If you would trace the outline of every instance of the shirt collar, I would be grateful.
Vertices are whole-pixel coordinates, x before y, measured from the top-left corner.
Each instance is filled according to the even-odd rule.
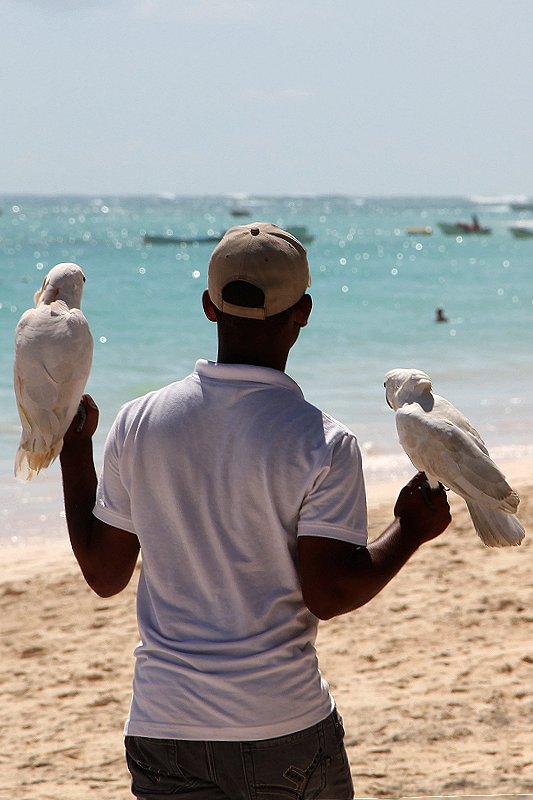
[[[216,362],[201,359],[196,362],[195,370],[200,377],[204,376],[209,378],[230,381],[261,383],[288,389],[303,397],[302,391],[296,382],[284,372],[272,368],[243,364],[220,364]]]

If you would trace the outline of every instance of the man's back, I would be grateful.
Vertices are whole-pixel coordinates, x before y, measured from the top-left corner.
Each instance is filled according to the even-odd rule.
[[[138,649],[132,713],[127,730],[131,734],[180,738],[241,739],[266,738],[284,733],[300,729],[323,719],[331,709],[331,698],[317,671],[314,647],[316,621],[303,602],[296,564],[297,532],[337,536],[353,542],[356,530],[365,544],[364,491],[352,459],[359,454],[353,435],[305,401],[298,386],[281,371],[243,365],[217,365],[200,361],[193,376],[126,405],[111,434],[96,514],[108,522],[136,532],[141,544],[143,567],[139,589],[139,620],[142,642]],[[113,463],[120,474],[119,485],[113,479]],[[290,692],[291,710],[287,710],[286,692]]]

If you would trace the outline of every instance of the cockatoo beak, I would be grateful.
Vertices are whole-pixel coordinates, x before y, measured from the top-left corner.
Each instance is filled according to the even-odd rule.
[[[40,289],[35,293],[34,298],[34,305],[37,306],[42,295],[44,290],[45,285],[44,281]]]
[[[60,289],[55,287],[51,284],[48,284],[45,282],[39,291],[35,294],[34,299],[35,307],[39,304],[48,304],[54,301],[59,295]]]

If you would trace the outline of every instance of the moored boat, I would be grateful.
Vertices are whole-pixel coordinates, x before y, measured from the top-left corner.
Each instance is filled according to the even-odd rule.
[[[212,243],[216,243],[222,239],[224,232],[218,233],[214,232],[206,235],[177,237],[172,235],[148,234],[147,232],[143,237],[143,243],[153,245],[189,245]],[[305,226],[290,226],[285,229],[295,236],[298,240],[304,244],[308,244],[314,241],[314,237]]]
[[[481,226],[476,215],[472,215],[472,222],[466,222],[460,221],[453,223],[438,222],[438,226],[443,233],[447,235],[460,235],[467,234],[486,235],[492,232],[491,228]]]
[[[302,244],[308,244],[314,241],[314,235],[310,233],[306,226],[299,226],[295,225],[293,226],[287,226],[286,230],[298,239]]]
[[[405,228],[405,233],[411,235],[430,235],[434,232],[431,226],[409,226]]]
[[[521,220],[511,223],[508,227],[514,237],[519,238],[533,238],[533,220]]]
[[[528,211],[533,210],[533,201],[528,201],[520,202],[511,202],[509,205],[512,210],[517,211],[522,211],[526,210]]]
[[[203,236],[187,237],[180,237],[152,234],[145,234],[143,238],[143,244],[162,245],[172,244],[177,245],[200,244],[218,242],[222,238],[222,234],[216,234]]]

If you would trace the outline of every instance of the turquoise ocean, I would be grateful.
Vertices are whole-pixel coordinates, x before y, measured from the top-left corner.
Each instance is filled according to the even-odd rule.
[[[29,306],[47,271],[58,262],[73,261],[81,265],[87,277],[82,305],[95,339],[94,361],[87,389],[100,407],[100,426],[95,439],[95,461],[100,466],[105,435],[121,403],[190,373],[198,357],[216,358],[216,329],[203,315],[200,302],[213,243],[146,244],[145,234],[195,239],[217,235],[233,225],[268,220],[288,228],[303,225],[314,239],[307,245],[312,274],[313,316],[289,358],[288,373],[300,384],[308,400],[321,407],[353,429],[362,445],[368,482],[385,480],[412,473],[397,441],[393,414],[384,401],[383,376],[392,367],[415,366],[430,374],[436,391],[455,403],[481,432],[495,460],[533,456],[533,238],[513,238],[508,226],[515,220],[533,218],[533,210],[516,210],[508,198],[245,197],[90,197],[2,196],[0,206],[0,543],[64,535],[59,467],[57,463],[30,482],[16,481],[12,475],[20,428],[13,390],[13,336],[19,317]],[[471,219],[473,213],[492,233],[485,235],[444,235],[437,223]],[[435,323],[435,308],[442,307],[449,321]],[[408,233],[407,229],[429,227],[433,233]],[[231,214],[239,207],[250,215],[237,218]]]

